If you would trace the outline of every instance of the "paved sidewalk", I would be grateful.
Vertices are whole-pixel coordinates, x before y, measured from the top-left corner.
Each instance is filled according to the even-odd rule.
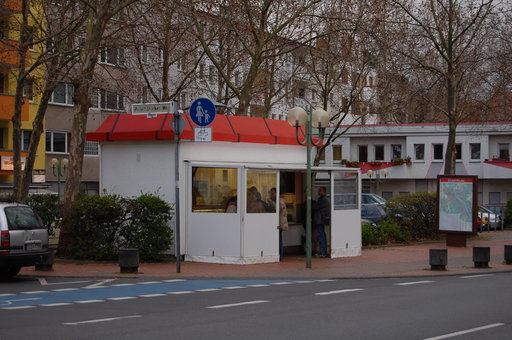
[[[56,260],[52,271],[35,271],[34,267],[23,268],[19,275],[26,276],[53,277],[125,278],[158,277],[191,279],[196,278],[221,279],[238,278],[288,278],[292,279],[303,278],[362,278],[407,277],[450,275],[461,274],[483,274],[495,272],[512,271],[512,265],[506,265],[504,261],[504,245],[512,245],[512,230],[481,233],[476,237],[467,240],[467,248],[453,247],[446,247],[445,240],[436,242],[404,246],[393,246],[374,248],[363,248],[362,256],[356,257],[332,259],[324,258],[313,258],[312,269],[305,268],[305,256],[289,256],[279,263],[244,265],[214,264],[186,262],[182,262],[181,273],[176,273],[176,263],[141,264],[137,274],[120,274],[118,265],[114,263],[107,264],[101,263]],[[446,271],[431,271],[429,263],[429,249],[438,248],[448,249],[448,262]],[[489,246],[491,250],[490,268],[478,269],[473,267],[473,246]]]

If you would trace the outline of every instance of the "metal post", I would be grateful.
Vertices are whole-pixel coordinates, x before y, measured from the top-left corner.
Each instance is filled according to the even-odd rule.
[[[311,219],[312,215],[311,206],[311,155],[312,121],[311,123],[312,115],[312,110],[311,106],[308,106],[306,111],[308,116],[306,126],[306,136],[307,158],[307,166],[306,191],[307,191],[306,212],[306,268],[312,268],[312,230]]]
[[[174,107],[174,117],[173,121],[174,125],[175,156],[175,241],[176,272],[181,274],[181,267],[180,234],[180,217],[179,182],[180,178],[179,173],[179,145],[180,137],[179,124],[179,120],[180,116],[176,104]]]

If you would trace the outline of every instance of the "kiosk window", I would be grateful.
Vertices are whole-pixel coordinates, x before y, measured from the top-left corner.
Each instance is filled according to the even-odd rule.
[[[237,206],[238,201],[237,197],[238,183],[238,170],[234,168],[220,168],[192,167],[192,212],[213,213],[222,213],[226,212],[233,213],[237,212]]]
[[[334,210],[340,210],[357,209],[358,207],[358,172],[354,171],[346,171],[342,172],[334,172]]]
[[[277,176],[275,171],[247,170],[247,213],[272,213],[276,211],[276,198]]]

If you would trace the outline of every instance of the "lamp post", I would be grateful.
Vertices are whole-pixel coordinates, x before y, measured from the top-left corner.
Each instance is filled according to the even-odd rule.
[[[313,111],[311,106],[308,105],[305,111],[302,107],[294,107],[288,111],[288,123],[296,128],[296,140],[301,145],[306,145],[307,151],[306,194],[307,197],[306,202],[306,267],[311,268],[312,247],[311,204],[311,177],[312,173],[311,168],[311,145],[318,146],[321,142],[320,138],[315,142],[313,139],[312,127],[317,127],[320,129],[325,129],[329,122],[329,115],[325,110],[319,109]],[[299,135],[299,128],[305,125],[306,127],[306,131],[304,139],[301,139]]]
[[[61,185],[60,187],[61,177],[65,176],[67,172],[69,161],[67,158],[60,159],[54,158],[50,161],[51,168],[52,166],[53,175],[57,177],[58,195],[61,196]]]
[[[389,175],[389,171],[386,169],[379,170],[381,169],[373,171],[374,170],[369,170],[367,171],[367,175],[369,178],[370,182],[372,182],[376,183],[376,194],[381,194],[379,193],[380,187],[380,183],[385,181],[388,175]],[[375,174],[375,178],[372,178],[374,174]]]

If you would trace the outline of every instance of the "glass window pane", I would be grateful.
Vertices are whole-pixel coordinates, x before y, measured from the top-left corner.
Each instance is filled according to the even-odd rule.
[[[62,103],[62,104],[66,103],[66,85],[64,84],[58,84],[54,91],[53,90],[52,102],[55,103]]]
[[[74,85],[72,84],[68,84],[66,85],[67,89],[67,96],[66,103],[72,105],[73,103],[74,89]]]
[[[416,144],[414,145],[415,153],[415,159],[418,160],[424,160],[424,144]]]
[[[461,160],[462,158],[462,148],[461,144],[456,144],[456,158],[457,160]]]
[[[384,159],[384,145],[375,145],[375,160],[378,161],[383,161]]]
[[[206,213],[221,213],[225,212],[236,213],[238,200],[237,198],[238,182],[238,170],[231,168],[215,168],[193,167],[192,172],[193,176],[192,183],[192,211]]]
[[[469,145],[471,146],[470,147],[471,159],[474,160],[479,160],[481,157],[481,150],[480,152],[481,147],[480,143],[473,143]]]
[[[367,145],[359,145],[358,148],[358,157],[359,155],[358,161],[361,162],[367,162],[368,156],[368,149]]]
[[[53,152],[66,152],[66,133],[53,132]]]
[[[340,145],[334,145],[332,148],[333,156],[333,160],[336,161],[341,161],[342,159],[342,146]]]
[[[52,136],[51,132],[46,132],[46,150],[44,151],[48,152],[52,152],[52,139],[51,141]]]
[[[434,156],[434,160],[442,160],[443,158],[443,145],[441,144],[436,144],[433,146]]]
[[[277,185],[277,175],[275,171],[247,170],[247,205],[246,207],[247,213],[272,213],[276,211],[276,196],[271,194],[271,189],[273,189],[274,193]]]
[[[391,145],[392,149],[392,160],[393,160],[397,159],[402,158],[402,152],[401,150],[402,146],[400,145]]]
[[[334,174],[334,209],[338,210],[357,209],[358,207],[358,172],[354,171],[345,171],[341,172],[337,171]]]

